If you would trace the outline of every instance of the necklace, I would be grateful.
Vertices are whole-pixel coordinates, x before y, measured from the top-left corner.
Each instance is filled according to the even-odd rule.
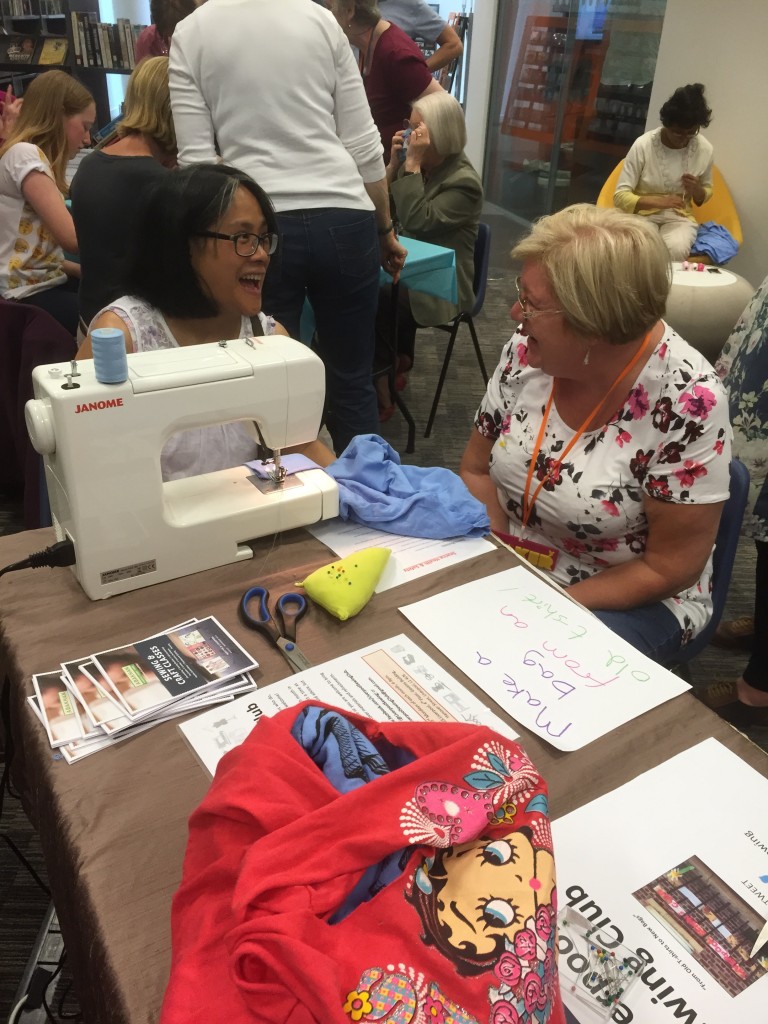
[[[608,403],[615,391],[647,351],[653,329],[651,327],[637,351],[613,382],[605,395],[600,399],[575,432],[559,458],[551,463],[531,495],[530,492],[537,461],[540,452],[556,391],[557,379],[554,377],[547,403],[531,457],[523,495],[522,508],[522,526],[526,527],[537,499],[543,487],[558,475],[566,457],[581,437],[592,420],[603,406]]]
[[[359,53],[358,64],[362,77],[367,77],[370,72],[373,61],[375,48],[379,38],[390,25],[381,18],[374,28],[369,30],[368,37],[364,50],[360,49]]]

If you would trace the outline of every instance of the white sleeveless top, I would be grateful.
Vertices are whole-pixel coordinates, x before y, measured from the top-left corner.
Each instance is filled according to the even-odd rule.
[[[162,477],[164,481],[182,478],[234,467],[257,457],[257,443],[254,435],[242,421],[182,431],[172,436],[166,443],[161,454]],[[179,347],[161,312],[140,299],[132,296],[123,296],[100,311],[97,317],[106,312],[112,312],[124,322],[136,352]],[[259,312],[262,335],[275,334],[275,320]],[[250,319],[242,316],[239,337],[243,338],[254,334]]]

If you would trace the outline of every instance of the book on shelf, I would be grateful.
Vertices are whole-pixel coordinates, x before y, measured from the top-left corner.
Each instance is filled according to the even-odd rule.
[[[66,59],[68,48],[68,43],[66,38],[60,37],[43,37],[42,44],[36,58],[36,62],[41,65],[62,65]]]
[[[0,37],[0,63],[18,65],[33,64],[38,38],[36,34],[12,34],[7,36]]]
[[[105,68],[113,68],[108,31],[108,24],[101,22],[97,24],[97,30],[100,50],[101,54],[102,64]]]
[[[93,55],[93,65],[97,67],[103,67],[103,62],[101,48],[98,30],[98,14],[91,14],[86,17],[88,17],[88,31],[90,38],[91,48]]]
[[[123,52],[124,67],[132,70],[135,66],[135,54],[134,39],[132,33],[130,20],[126,18],[117,18],[117,24],[120,31],[121,48]]]

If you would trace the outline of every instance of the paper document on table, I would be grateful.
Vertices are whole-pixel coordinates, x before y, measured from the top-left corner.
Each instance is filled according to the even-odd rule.
[[[557,864],[559,904],[589,918],[595,943],[609,951],[623,945],[633,950],[629,966],[640,970],[640,978],[612,1010],[611,1020],[663,1024],[673,1020],[714,1024],[766,1020],[768,1004],[768,957],[750,954],[768,914],[768,781],[718,741],[710,738],[647,772],[618,789],[551,823]],[[600,997],[599,983],[591,985],[588,971],[578,985],[562,984],[563,998],[579,1024],[595,1024],[606,1019],[605,1008],[589,998],[590,987]],[[580,966],[567,932],[561,929],[558,942],[562,979]]]
[[[222,755],[244,740],[262,715],[268,716],[307,700],[314,700],[381,721],[447,721],[485,725],[514,740],[518,734],[446,672],[406,636],[401,634],[263,687],[222,707],[206,712],[178,725],[182,734],[212,776]]]
[[[494,550],[495,546],[485,539],[461,537],[448,540],[440,540],[401,536],[343,521],[339,518],[307,527],[312,534],[340,557],[345,557],[368,547],[388,547],[392,554],[374,591],[379,593],[425,575],[429,573]]]
[[[525,567],[517,567],[464,585],[399,609],[437,647],[499,704],[514,719],[559,749],[575,750],[690,688],[688,684],[639,653],[590,614],[532,575]]]

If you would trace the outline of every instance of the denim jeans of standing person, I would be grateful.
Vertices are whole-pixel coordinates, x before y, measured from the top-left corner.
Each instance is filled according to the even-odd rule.
[[[305,298],[309,300],[314,313],[318,351],[326,370],[326,422],[336,453],[340,454],[355,435],[378,432],[377,400],[372,380],[376,314],[379,288],[379,245],[374,213],[362,210],[326,208],[314,210],[285,211],[277,214],[280,237],[277,252],[272,256],[265,283],[263,308],[286,328],[291,337],[300,338],[299,325]]]

